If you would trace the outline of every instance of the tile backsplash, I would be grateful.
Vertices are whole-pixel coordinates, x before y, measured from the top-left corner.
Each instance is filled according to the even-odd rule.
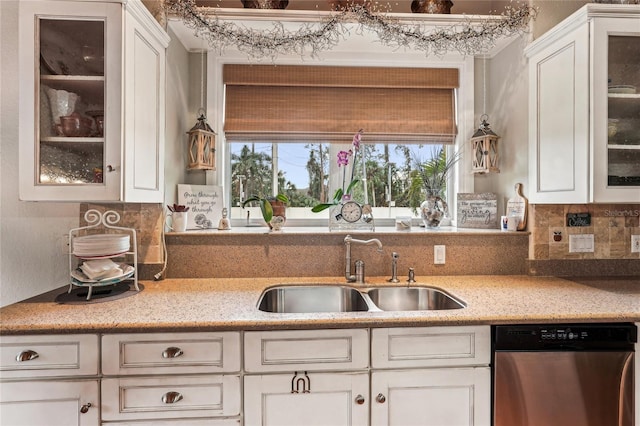
[[[530,205],[530,259],[537,260],[614,259],[640,259],[640,253],[631,253],[631,235],[640,235],[640,204],[585,204],[583,205]],[[575,234],[594,234],[594,251],[587,253],[569,253],[569,236]],[[567,215],[572,213],[579,214],[587,212],[590,216],[590,226],[573,227],[567,226]]]

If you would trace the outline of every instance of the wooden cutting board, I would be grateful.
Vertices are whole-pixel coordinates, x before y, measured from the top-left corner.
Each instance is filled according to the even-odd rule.
[[[521,231],[526,229],[527,221],[528,200],[524,196],[522,193],[522,189],[523,187],[521,183],[516,183],[514,187],[515,191],[514,196],[510,198],[507,202],[506,213],[507,216],[517,216],[520,220],[517,230]]]

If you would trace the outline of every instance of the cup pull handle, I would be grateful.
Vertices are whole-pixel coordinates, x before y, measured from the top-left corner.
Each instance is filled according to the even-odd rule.
[[[176,358],[182,356],[184,352],[179,348],[177,347],[167,347],[162,353],[162,357],[165,358]]]
[[[29,349],[30,350],[24,350],[17,355],[16,357],[16,361],[21,362],[23,362],[33,360],[39,357],[38,353],[34,351]]]
[[[162,402],[166,404],[171,404],[176,403],[181,400],[183,399],[183,397],[181,393],[175,391],[171,391],[166,393],[162,396]]]

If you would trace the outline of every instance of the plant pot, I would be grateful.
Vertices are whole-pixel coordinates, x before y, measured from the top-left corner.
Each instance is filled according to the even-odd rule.
[[[269,228],[273,230],[279,230],[279,228],[283,226],[286,221],[286,204],[279,200],[272,199],[268,201],[271,204],[273,212],[273,217],[270,223],[268,223]],[[279,217],[283,219],[275,219]]]
[[[453,2],[450,0],[413,0],[411,4],[411,9],[413,13],[419,13],[442,14],[450,14],[451,7],[453,6]]]
[[[426,200],[421,203],[420,208],[420,213],[424,223],[427,228],[435,229],[439,228],[442,221],[446,216],[448,209],[446,202],[440,196],[428,196]]]
[[[326,0],[332,10],[337,11],[342,11],[351,8],[356,5],[361,6],[367,9],[371,8],[372,0]]]
[[[284,9],[288,6],[289,0],[241,0],[244,8],[269,9]]]

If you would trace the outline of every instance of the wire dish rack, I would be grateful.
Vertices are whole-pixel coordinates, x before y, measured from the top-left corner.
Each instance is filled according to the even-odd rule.
[[[82,227],[74,228],[69,231],[69,261],[70,283],[68,293],[72,291],[74,286],[88,288],[86,300],[91,300],[94,287],[100,287],[114,285],[127,280],[131,280],[136,291],[141,291],[138,285],[137,266],[137,247],[136,230],[131,228],[116,226],[120,219],[120,215],[112,209],[103,213],[91,208],[85,213],[84,218],[88,225]],[[92,279],[85,275],[80,266],[84,263],[92,260],[113,259],[121,258],[122,262],[118,263],[121,273],[101,279]],[[125,246],[106,243],[101,240],[109,240],[112,234],[117,241],[117,235],[126,235],[130,241]],[[81,251],[79,241],[85,243]]]

